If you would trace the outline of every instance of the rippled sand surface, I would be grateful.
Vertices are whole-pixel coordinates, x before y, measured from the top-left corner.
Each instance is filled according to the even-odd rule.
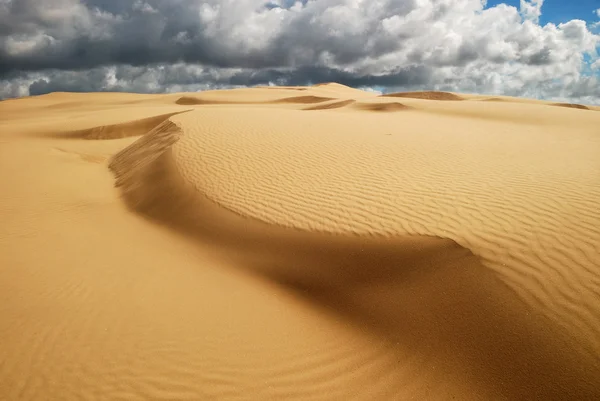
[[[600,400],[600,114],[597,107],[439,92],[415,92],[379,96],[333,83],[309,87],[274,87],[161,95],[60,93],[0,102],[0,400]]]

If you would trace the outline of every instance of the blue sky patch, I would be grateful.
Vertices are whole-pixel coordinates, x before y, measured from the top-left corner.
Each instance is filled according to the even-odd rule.
[[[597,15],[594,11],[600,8],[600,0],[545,0],[541,9],[542,13],[540,18],[540,22],[543,26],[548,23],[552,23],[557,24],[567,22],[574,19],[584,20],[590,24],[598,21],[599,19]],[[488,0],[487,5],[487,9],[503,3],[520,9],[520,0]]]

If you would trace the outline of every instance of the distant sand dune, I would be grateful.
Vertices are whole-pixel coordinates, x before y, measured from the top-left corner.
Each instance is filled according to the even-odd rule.
[[[333,100],[335,99],[333,98],[317,96],[298,96],[296,97],[290,97],[274,100],[273,103],[292,103],[305,104],[320,103]]]
[[[403,104],[396,102],[391,102],[387,103],[357,103],[355,106],[357,109],[370,111],[383,112],[392,112],[399,111],[410,110],[411,108]]]
[[[561,107],[578,109],[585,110],[596,110],[592,105],[592,107],[584,105],[579,104],[567,103],[552,103],[552,102],[534,99],[525,99],[509,97],[508,96],[502,97],[487,97],[471,95],[474,98],[470,99],[473,100],[487,102],[511,102],[525,104],[531,104],[548,105]]]
[[[200,97],[185,96],[178,99],[177,99],[175,103],[181,105],[200,105],[209,104],[207,105],[216,104],[235,104],[238,102],[221,101],[217,100],[213,100],[203,99]]]
[[[338,101],[325,103],[305,108],[304,110],[325,110],[342,108],[347,106],[351,106],[356,109],[360,110],[380,112],[391,112],[409,110],[412,108],[397,102],[379,102],[375,103],[359,102],[352,99]]]
[[[193,97],[185,96],[178,99],[175,103],[181,105],[216,105],[221,104],[225,105],[230,104],[242,104],[279,103],[306,104],[317,103],[334,100],[334,98],[315,96],[310,95],[308,96],[298,96],[282,98],[271,100],[241,101],[235,101],[212,99],[205,99],[201,97]]]
[[[392,93],[381,95],[383,97],[399,97],[421,99],[432,100],[453,101],[457,101],[464,100],[464,98],[455,94],[449,92],[429,91],[424,91],[422,92],[406,92]]]
[[[548,105],[552,103],[550,102],[537,99],[524,98],[520,98],[508,96],[490,96],[482,95],[464,94],[460,94],[465,100],[481,102],[501,102],[523,104],[527,104]]]
[[[311,86],[316,88],[321,87],[325,87],[344,88],[351,89],[351,88],[345,85],[339,84],[335,82],[326,82],[322,83],[314,84]]]
[[[565,103],[557,103],[552,105],[557,106],[577,109],[588,110],[592,110],[587,106],[579,104]]]
[[[264,89],[275,90],[281,91],[282,90],[305,91],[309,89],[304,87],[282,86],[278,86],[274,87],[268,86],[262,86],[258,88]]]
[[[304,110],[324,110],[342,108],[346,106],[350,105],[356,102],[355,100],[349,99],[350,100],[346,100],[331,102],[324,104],[320,104],[316,106],[313,106],[305,108]]]

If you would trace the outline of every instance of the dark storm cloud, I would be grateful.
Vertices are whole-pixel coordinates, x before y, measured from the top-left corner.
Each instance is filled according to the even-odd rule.
[[[398,48],[398,43],[392,38],[382,38],[372,41],[376,37],[377,21],[369,21],[368,29],[351,36],[327,35],[328,27],[314,23],[312,14],[307,13],[293,20],[279,36],[266,49],[245,50],[242,43],[232,47],[226,30],[218,32],[219,24],[202,18],[210,13],[209,6],[216,2],[149,0],[144,1],[122,0],[50,0],[43,3],[38,0],[12,0],[0,13],[0,24],[3,28],[0,40],[0,76],[13,70],[34,71],[49,69],[83,69],[106,65],[125,64],[137,66],[158,63],[189,62],[221,67],[268,68],[314,63],[324,52],[330,52],[339,63],[351,62],[373,52],[375,56]],[[24,34],[34,46],[24,51],[10,51],[10,47],[23,47]],[[407,13],[412,0],[386,11]],[[213,4],[220,14],[235,12]],[[232,22],[243,24],[244,19]],[[209,31],[216,27],[216,35]]]
[[[147,3],[128,1],[102,0],[88,0],[84,3],[51,0],[46,4],[36,0],[15,0],[9,4],[8,12],[0,14],[0,25],[7,27],[0,41],[0,76],[12,70],[31,71],[55,68],[60,69],[80,69],[115,64],[145,65],[150,63],[183,61],[198,62],[212,61],[216,66],[225,63],[214,43],[207,41],[202,34],[202,27],[190,14],[194,14],[194,9],[183,9],[180,1],[173,2],[173,8],[162,13]],[[30,50],[12,54],[9,50],[9,41],[19,40],[21,34],[30,34],[37,45]],[[62,11],[62,17],[52,17],[58,11]],[[48,36],[40,38],[34,34],[43,34]],[[63,9],[58,8],[69,2]],[[163,8],[167,2],[162,1]]]
[[[248,22],[243,15],[237,18],[223,15],[236,12],[235,2],[231,2],[179,0],[46,0],[12,0],[0,12],[0,24],[3,28],[0,40],[0,77],[11,71],[37,71],[49,69],[86,69],[100,66],[122,64],[137,66],[160,63],[189,62],[218,67],[263,68],[290,67],[316,64],[324,57],[329,57],[336,64],[349,64],[367,57],[376,57],[403,49],[403,41],[419,32],[408,35],[391,34],[382,28],[381,20],[392,16],[404,17],[418,6],[415,0],[396,1],[392,0],[381,1],[368,18],[347,12],[336,15],[334,5],[344,4],[338,1],[304,2],[307,12],[294,14],[275,38],[267,39],[271,23],[276,30],[276,17],[266,21],[263,27],[265,35],[258,37],[266,44],[258,49],[247,50],[248,44],[232,39],[230,30],[224,29],[220,21],[214,22],[205,17],[216,9],[217,19],[232,18],[232,28]],[[446,13],[449,6],[445,5],[436,10],[434,16]],[[259,16],[260,10],[246,5],[246,9]],[[293,2],[283,1],[279,7],[291,7]]]
[[[32,83],[29,87],[29,92],[32,96],[45,94],[53,92],[95,92],[105,90],[106,84],[103,76],[97,76],[98,74],[93,71],[85,71],[87,72],[82,72],[75,77],[64,76],[53,77],[49,79],[40,79]]]
[[[96,8],[102,11],[117,15],[124,15],[129,13],[132,9],[132,1],[103,0],[82,0],[82,3],[91,9]]]
[[[323,67],[302,67],[290,71],[272,70],[262,70],[258,72],[242,72],[234,75],[226,81],[228,84],[239,86],[248,86],[265,85],[271,83],[288,86],[302,86],[330,82],[334,82],[353,87],[398,86],[416,86],[428,84],[431,74],[431,69],[422,66],[417,67],[407,68],[383,75],[359,75],[333,68]]]

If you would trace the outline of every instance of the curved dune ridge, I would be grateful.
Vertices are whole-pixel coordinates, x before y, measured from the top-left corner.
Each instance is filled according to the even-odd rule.
[[[384,103],[358,103],[354,106],[358,109],[363,110],[381,112],[390,112],[410,110],[411,108],[401,103],[395,102],[386,102]]]
[[[197,97],[184,96],[176,100],[175,104],[182,105],[219,105],[238,104],[271,103],[281,103],[306,104],[319,103],[334,100],[334,98],[307,95],[309,96],[296,96],[281,98],[270,100],[242,101],[236,101],[216,99],[208,99]]]
[[[198,97],[184,96],[176,100],[175,103],[179,105],[192,105],[215,104],[229,104],[229,102],[213,100],[206,100]]]
[[[341,108],[352,104],[356,102],[356,101],[352,99],[347,99],[349,100],[345,100],[330,102],[319,104],[315,106],[311,106],[304,109],[308,111],[313,110],[325,110]]]
[[[332,98],[316,96],[297,96],[295,97],[289,97],[275,100],[274,103],[294,103],[305,104],[320,103],[328,101],[335,100]]]
[[[570,108],[585,110],[592,110],[587,106],[579,104],[565,103],[557,103],[552,105],[556,106]]]
[[[464,100],[464,98],[453,93],[448,92],[434,91],[420,91],[418,92],[409,92],[389,93],[380,96],[385,97],[397,97],[410,98],[430,100],[453,101],[457,101]]]
[[[600,399],[600,231],[597,114],[525,103],[431,102],[405,97],[402,104],[337,84],[305,87],[307,101],[289,101],[289,89],[260,88],[178,95],[106,95],[72,94],[19,100],[0,105],[6,130],[0,130],[0,184],[8,192],[1,205],[0,258],[0,399],[23,400],[133,399],[363,400],[422,399],[441,400]],[[83,115],[96,127],[74,135],[68,123]],[[217,100],[210,108],[173,103],[184,97]]]
[[[554,103],[547,101],[536,99],[517,98],[505,96],[501,97],[488,97],[481,95],[462,95],[466,97],[467,100],[472,100],[486,102],[502,102],[525,103],[543,105],[548,105],[568,108],[584,110],[598,110],[598,106],[589,106],[580,104],[568,103]]]
[[[280,91],[283,90],[304,91],[308,90],[309,89],[304,87],[284,86],[260,86],[257,88],[274,90]]]
[[[337,89],[353,89],[347,86],[334,82],[324,82],[322,83],[313,84],[312,87],[315,88],[325,87]]]
[[[79,130],[63,132],[54,135],[59,138],[70,139],[104,140],[109,139],[117,139],[143,135],[147,133],[155,127],[165,121],[170,117],[181,112],[175,112],[132,121],[118,124],[104,125]]]

